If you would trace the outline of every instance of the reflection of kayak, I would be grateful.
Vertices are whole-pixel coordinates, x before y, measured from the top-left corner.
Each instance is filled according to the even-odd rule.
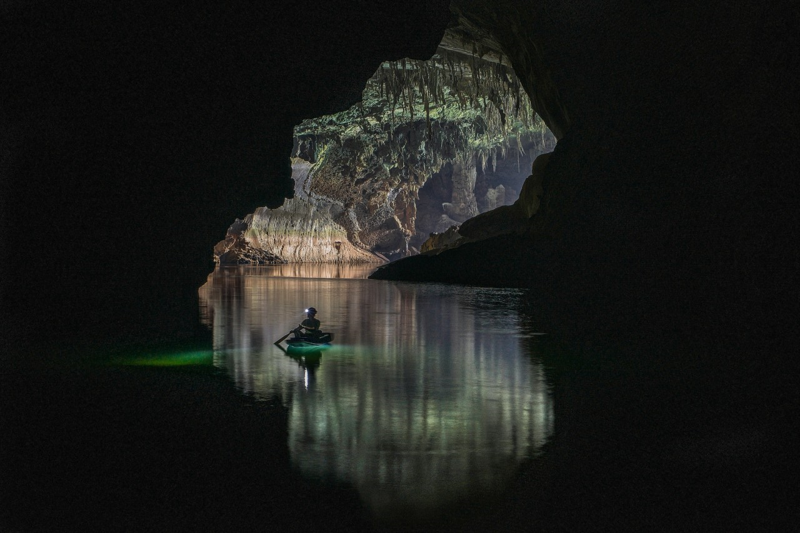
[[[334,336],[330,333],[325,333],[318,337],[306,336],[299,336],[286,340],[287,343],[290,349],[322,349],[330,346]]]

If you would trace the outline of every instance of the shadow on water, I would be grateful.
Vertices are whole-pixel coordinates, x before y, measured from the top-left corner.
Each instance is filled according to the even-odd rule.
[[[785,372],[773,372],[764,355],[770,351],[768,338],[760,351],[731,345],[713,349],[703,341],[603,338],[587,335],[582,339],[565,341],[554,336],[525,338],[529,351],[544,365],[546,380],[553,396],[555,426],[542,454],[527,463],[509,490],[509,498],[496,510],[494,523],[508,529],[524,527],[558,531],[773,531],[793,529],[799,516],[796,501],[798,494],[792,451],[797,434],[796,387]],[[535,331],[540,310],[532,309],[528,299],[521,308],[522,330]]]

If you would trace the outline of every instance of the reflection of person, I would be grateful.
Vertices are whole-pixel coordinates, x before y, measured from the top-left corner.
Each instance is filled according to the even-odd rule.
[[[320,321],[315,318],[317,312],[314,307],[310,307],[306,310],[307,314],[307,317],[294,332],[299,335],[302,334],[314,337],[319,337],[321,333],[320,328]]]

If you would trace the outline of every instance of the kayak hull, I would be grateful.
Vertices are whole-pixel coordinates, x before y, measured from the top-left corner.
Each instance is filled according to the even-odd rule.
[[[333,339],[333,335],[330,333],[326,333],[318,337],[300,336],[289,339],[286,341],[290,348],[302,349],[319,348],[328,347]]]

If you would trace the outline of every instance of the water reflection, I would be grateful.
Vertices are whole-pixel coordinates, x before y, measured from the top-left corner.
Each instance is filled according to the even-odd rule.
[[[234,268],[217,271],[200,290],[204,321],[214,330],[214,364],[226,369],[242,390],[260,396],[280,395],[290,410],[289,446],[293,462],[307,477],[352,482],[373,512],[385,515],[423,511],[503,487],[523,459],[535,453],[552,431],[552,406],[541,369],[522,351],[516,314],[509,304],[519,297],[518,291],[385,282],[362,279],[327,279],[319,273],[310,279],[268,276],[263,269]],[[272,344],[303,320],[303,309],[312,305],[318,309],[323,330],[335,332],[335,345],[323,352],[290,354]]]
[[[214,276],[223,275],[227,276],[236,275],[267,275],[271,277],[282,277],[305,278],[366,279],[380,265],[372,264],[348,264],[326,263],[317,264],[311,263],[286,263],[288,264],[255,267],[251,266],[229,266],[219,269],[213,274]]]

